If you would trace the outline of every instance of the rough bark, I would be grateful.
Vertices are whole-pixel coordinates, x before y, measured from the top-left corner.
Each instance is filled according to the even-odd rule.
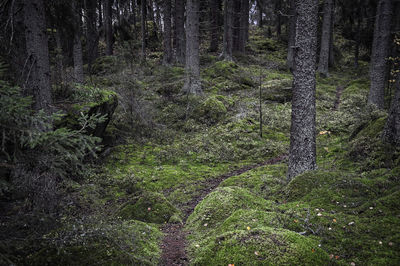
[[[294,71],[291,124],[288,172],[287,177],[289,181],[296,176],[306,171],[316,169],[316,132],[315,121],[316,117],[315,100],[315,89],[316,83],[315,72],[316,60],[317,38],[317,26],[318,0],[296,0],[296,12],[297,14],[295,52],[294,61],[295,67]]]
[[[113,53],[113,40],[112,21],[112,0],[104,0],[104,4],[103,8],[104,12],[104,21],[106,48],[106,52],[105,50],[106,55],[112,55]]]
[[[56,57],[57,77],[57,83],[62,84],[66,83],[65,82],[64,66],[63,61],[63,53],[61,39],[61,35],[60,30],[57,30],[56,37],[55,35],[56,41]]]
[[[94,62],[98,56],[98,47],[99,39],[96,20],[97,18],[96,9],[97,1],[95,0],[86,0],[86,24],[87,32],[86,36],[87,42],[87,49],[86,54],[88,62],[89,70],[90,71],[91,71],[91,67]]]
[[[276,19],[275,24],[276,28],[277,38],[280,39],[281,35],[282,20],[281,17],[280,13],[281,11],[281,0],[275,0],[275,9]]]
[[[319,58],[318,71],[322,76],[326,77],[328,76],[329,64],[329,56],[330,46],[331,32],[332,28],[331,26],[332,22],[332,18],[333,0],[324,0],[323,14],[322,32],[321,39],[321,43],[320,54]]]
[[[361,26],[363,18],[363,14],[362,12],[361,5],[359,5],[357,12],[357,20],[356,37],[356,41],[354,51],[354,64],[355,68],[358,68],[359,64],[359,56],[361,40]]]
[[[224,1],[224,26],[223,47],[223,57],[225,60],[232,61],[233,59],[232,55],[233,47],[233,18],[234,8],[233,1],[225,0]]]
[[[249,0],[241,0],[240,15],[240,23],[239,38],[238,51],[244,54],[248,36],[249,24]]]
[[[391,30],[392,10],[393,5],[391,0],[380,0],[378,4],[377,13],[375,23],[372,50],[370,73],[370,81],[371,83],[368,98],[368,104],[372,104],[382,109],[384,108],[384,90],[387,78],[387,58],[389,54],[391,35],[390,28]]]
[[[335,4],[336,6],[335,0],[333,0],[331,12],[331,21],[330,34],[329,53],[329,62],[328,66],[330,67],[334,67],[335,63],[334,44],[334,35],[335,17]]]
[[[233,48],[232,46],[233,53],[235,53],[239,51],[239,42],[240,30],[241,24],[240,25],[241,4],[241,0],[230,0],[233,1],[233,15],[232,22],[233,44]]]
[[[33,94],[34,100],[34,108],[38,110],[42,109],[49,113],[51,110],[52,98],[51,94],[50,73],[49,53],[48,48],[48,38],[46,32],[46,24],[44,4],[42,0],[33,0],[29,1],[25,1],[23,9],[24,13],[25,34],[25,38],[28,60],[29,72],[27,80],[27,86],[29,91]]]
[[[295,0],[290,0],[289,7],[289,28],[288,45],[287,64],[288,68],[292,71],[294,66],[293,62],[294,60],[294,48],[295,44],[296,26],[296,15],[295,4]]]
[[[184,18],[185,6],[185,0],[175,0],[175,25],[176,35],[175,33],[176,39],[175,41],[176,45],[176,50],[175,54],[177,63],[182,64],[186,63],[185,62],[185,52],[186,48],[185,39]]]
[[[185,83],[183,89],[184,92],[188,94],[200,94],[202,93],[200,77],[199,52],[199,11],[200,5],[199,1],[195,0],[187,0],[186,37],[186,53],[185,76]]]
[[[385,125],[382,135],[382,138],[384,142],[392,144],[398,146],[400,146],[400,75],[398,75],[396,81],[396,90],[394,98],[393,98],[389,112],[388,118]]]
[[[74,30],[73,51],[74,73],[74,81],[77,83],[83,83],[84,81],[83,64],[83,55],[81,39],[82,35],[81,21],[80,6],[75,2],[73,2],[74,26]]]
[[[171,29],[171,0],[165,0],[164,3],[164,41],[164,51],[163,64],[168,65],[172,63],[172,56]]]
[[[222,8],[222,4],[221,0],[211,0],[210,3],[210,20],[211,26],[210,24],[211,30],[211,38],[209,50],[210,52],[214,52],[218,51],[220,36],[221,31],[220,30],[221,23],[219,22],[221,21],[220,16]]]
[[[147,15],[146,0],[141,0],[141,26],[142,44],[141,51],[142,55],[142,59],[145,60],[146,56],[146,40],[147,34],[146,27]]]
[[[256,5],[257,5],[258,21],[258,25],[261,29],[263,26],[263,6],[262,1],[258,0],[257,0]]]

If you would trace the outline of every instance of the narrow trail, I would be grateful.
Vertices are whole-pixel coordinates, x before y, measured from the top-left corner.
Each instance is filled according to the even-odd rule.
[[[160,265],[188,265],[189,262],[186,253],[186,249],[187,245],[186,240],[186,234],[183,229],[187,219],[193,211],[197,204],[216,188],[224,180],[230,177],[239,175],[256,168],[267,165],[272,165],[280,162],[287,158],[287,155],[282,155],[263,162],[251,165],[245,166],[239,169],[227,173],[210,180],[204,181],[204,185],[199,194],[190,201],[185,204],[183,213],[184,215],[183,224],[176,224],[168,223],[161,229],[165,236],[161,245],[162,252]]]
[[[334,111],[338,111],[337,110],[340,104],[341,100],[341,96],[344,89],[344,86],[338,86],[336,90],[336,97],[333,108]]]

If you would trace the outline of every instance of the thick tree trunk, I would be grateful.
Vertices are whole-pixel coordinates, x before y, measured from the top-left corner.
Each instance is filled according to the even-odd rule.
[[[384,109],[384,90],[387,78],[387,58],[389,54],[391,35],[390,28],[391,30],[392,10],[393,6],[391,0],[380,0],[378,4],[377,13],[375,22],[373,43],[372,48],[372,52],[370,74],[370,81],[371,83],[368,98],[368,103],[375,105],[379,108]]]
[[[87,52],[86,50],[88,64],[89,68],[89,73],[91,70],[91,66],[98,56],[98,49],[99,37],[98,35],[96,19],[97,19],[96,10],[97,1],[95,0],[86,0],[86,15],[87,41],[87,48],[86,46]]]
[[[186,48],[185,39],[184,18],[185,8],[185,1],[183,0],[175,0],[175,11],[176,13],[175,17],[176,39],[175,44],[176,42],[176,61],[180,64],[184,64],[185,62],[185,52]]]
[[[103,6],[104,12],[104,21],[106,48],[106,55],[112,55],[113,53],[113,40],[112,21],[112,0],[104,0],[104,8]]]
[[[289,29],[288,44],[287,65],[290,70],[293,71],[294,65],[293,60],[294,62],[294,52],[296,29],[296,15],[295,4],[295,0],[290,0],[289,5]]]
[[[210,5],[210,14],[211,26],[210,24],[211,30],[211,39],[209,51],[212,52],[217,52],[218,50],[219,43],[221,30],[220,31],[221,22],[220,24],[221,19],[220,19],[222,7],[222,3],[221,0],[211,0]]]
[[[241,0],[232,0],[233,2],[233,16],[232,20],[233,24],[232,23],[233,42],[233,48],[232,46],[233,53],[238,52],[239,50],[239,41],[240,31],[241,23],[240,25],[241,4]]]
[[[324,13],[323,18],[322,30],[321,43],[320,54],[319,58],[318,71],[322,76],[326,77],[328,76],[329,64],[329,56],[330,46],[332,17],[333,0],[325,0],[324,4],[323,13]]]
[[[146,0],[141,0],[141,26],[142,44],[141,51],[142,55],[142,59],[145,60],[146,58],[146,41],[147,33],[146,29],[147,15],[147,5]]]
[[[199,1],[195,0],[187,0],[186,38],[186,54],[185,77],[185,83],[183,89],[184,92],[188,94],[200,94],[202,93],[200,77],[199,52],[199,9],[200,5]]]
[[[164,3],[164,51],[163,64],[168,65],[172,63],[172,57],[171,30],[171,0],[165,0]]]
[[[238,51],[244,54],[248,36],[249,24],[249,0],[241,0],[240,17],[240,21],[239,40]]]
[[[48,40],[46,32],[46,24],[44,4],[42,0],[32,0],[28,1],[24,1],[24,8],[23,6],[24,16],[26,47],[28,59],[29,72],[27,82],[28,90],[33,94],[34,100],[34,106],[36,110],[42,109],[49,113],[51,112],[52,97],[51,94],[50,71],[48,44]]]
[[[316,117],[315,100],[315,89],[316,83],[315,72],[316,60],[317,38],[317,28],[318,0],[296,0],[297,25],[296,26],[296,47],[294,61],[295,67],[294,72],[292,106],[291,128],[290,133],[290,143],[288,172],[287,176],[289,181],[296,176],[306,171],[316,169],[316,132],[315,121]]]
[[[400,75],[398,75],[396,81],[396,90],[394,98],[393,98],[389,112],[388,118],[385,125],[382,135],[382,138],[384,142],[392,144],[398,146],[400,146]]]
[[[233,18],[234,8],[233,1],[228,0],[224,0],[224,26],[223,47],[223,56],[224,60],[232,61],[233,59],[232,55],[233,47]]]

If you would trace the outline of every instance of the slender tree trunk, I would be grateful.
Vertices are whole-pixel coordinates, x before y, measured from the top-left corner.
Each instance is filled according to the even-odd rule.
[[[49,113],[51,112],[52,97],[51,92],[49,55],[48,46],[48,40],[46,32],[46,24],[44,4],[42,0],[32,0],[28,1],[24,1],[24,6],[23,8],[24,16],[26,49],[27,51],[29,71],[27,83],[28,90],[33,94],[34,100],[34,108],[38,110],[42,109]]]
[[[104,0],[104,17],[105,31],[106,51],[106,55],[112,55],[113,53],[113,40],[112,21],[112,0]]]
[[[331,19],[330,34],[329,53],[329,62],[328,66],[330,67],[334,67],[335,63],[334,44],[334,35],[335,17],[335,0],[331,0],[333,1],[332,5],[331,14]]]
[[[232,23],[233,42],[233,46],[232,48],[233,52],[238,52],[239,50],[239,41],[240,31],[241,23],[240,25],[241,4],[241,0],[232,0],[233,2],[233,10]]]
[[[102,28],[103,26],[103,15],[102,4],[102,0],[98,0],[98,16],[99,28]]]
[[[172,63],[172,54],[171,33],[171,0],[165,0],[164,3],[164,53],[163,64],[164,64],[168,65]]]
[[[263,5],[261,1],[260,0],[256,0],[256,2],[258,13],[258,25],[261,29],[263,26],[263,8],[262,4]]]
[[[187,27],[186,34],[186,54],[185,77],[184,92],[188,94],[201,94],[202,92],[200,77],[199,52],[199,17],[200,5],[199,1],[195,0],[187,0],[187,16],[186,23]]]
[[[141,25],[142,43],[142,47],[141,51],[142,55],[142,59],[145,60],[146,58],[146,41],[147,33],[146,29],[147,15],[147,5],[146,0],[141,0]]]
[[[131,11],[133,23],[135,34],[136,37],[137,27],[137,18],[136,11],[137,9],[136,0],[131,0],[131,6],[132,10]]]
[[[249,0],[241,0],[240,17],[240,21],[239,40],[239,47],[238,51],[244,54],[247,41],[249,25]]]
[[[221,0],[211,0],[210,5],[211,34],[211,39],[209,51],[214,52],[218,51],[218,49],[220,37],[221,30],[220,29],[220,24],[221,4],[222,4]]]
[[[176,36],[176,61],[180,64],[184,64],[185,62],[185,52],[186,48],[185,39],[184,18],[185,8],[185,0],[175,0],[175,10],[176,14],[175,18]]]
[[[87,43],[87,51],[86,51],[89,69],[89,72],[91,72],[91,66],[98,56],[98,46],[99,38],[97,29],[96,16],[96,0],[86,0],[86,19],[87,37],[86,35]]]
[[[77,31],[76,30],[74,34],[73,51],[74,71],[74,78],[76,83],[80,83],[80,84],[84,82],[83,63],[83,56],[81,40],[81,34]]]
[[[294,52],[296,29],[296,15],[295,4],[295,0],[290,0],[289,5],[289,29],[288,44],[287,65],[290,70],[293,71],[294,65]]]
[[[65,82],[65,78],[63,60],[63,53],[61,39],[61,35],[60,30],[57,30],[56,37],[55,35],[56,41],[56,63],[58,76],[57,79],[57,83],[62,84],[66,83]]]
[[[361,27],[363,16],[362,18],[362,13],[361,4],[358,8],[357,14],[357,23],[356,36],[356,40],[354,52],[354,64],[355,68],[358,68],[359,66],[359,55],[361,39]]]
[[[224,26],[223,47],[223,57],[225,60],[232,61],[233,59],[232,55],[233,45],[233,17],[234,9],[233,2],[229,0],[224,0]]]
[[[323,13],[324,13],[323,18],[322,30],[321,43],[320,54],[319,58],[318,71],[322,76],[326,77],[328,76],[329,62],[329,57],[330,45],[332,17],[332,12],[333,0],[325,0],[324,4]]]
[[[277,38],[280,39],[281,35],[281,30],[282,24],[280,12],[281,12],[281,0],[275,0],[275,9],[276,19],[275,23],[276,27]]]
[[[317,38],[317,31],[318,23],[317,19],[318,9],[318,0],[296,0],[297,25],[296,26],[296,47],[294,61],[295,67],[294,72],[292,106],[291,128],[290,133],[290,143],[288,172],[287,176],[289,181],[296,176],[306,171],[316,169],[316,132],[315,121],[316,117],[315,100],[315,91],[316,83],[315,72],[316,60]]]
[[[378,4],[377,13],[375,22],[371,61],[370,76],[370,81],[371,83],[368,98],[368,103],[375,105],[379,108],[384,109],[384,90],[387,79],[387,63],[386,59],[389,54],[391,35],[390,29],[391,31],[392,10],[393,6],[391,0],[380,0]]]

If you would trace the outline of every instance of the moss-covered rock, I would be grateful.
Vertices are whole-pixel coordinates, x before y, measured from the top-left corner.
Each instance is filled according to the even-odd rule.
[[[166,199],[162,194],[153,192],[146,192],[139,196],[124,204],[119,211],[119,215],[124,219],[131,220],[137,220],[145,222],[156,223],[161,224],[169,221],[172,216],[175,222],[178,218],[173,215],[179,215],[179,211],[168,201]]]
[[[230,231],[217,236],[197,244],[197,248],[194,252],[195,254],[194,265],[226,265],[230,264],[241,265],[324,265],[329,264],[329,255],[318,247],[318,243],[294,232],[283,229],[279,229],[268,227],[260,227],[252,229]]]
[[[226,101],[224,96],[218,97],[220,96],[211,96],[207,98],[199,105],[198,105],[193,115],[197,118],[196,119],[206,123],[212,124],[217,122],[219,121],[226,115],[227,111],[227,107],[230,104]]]

